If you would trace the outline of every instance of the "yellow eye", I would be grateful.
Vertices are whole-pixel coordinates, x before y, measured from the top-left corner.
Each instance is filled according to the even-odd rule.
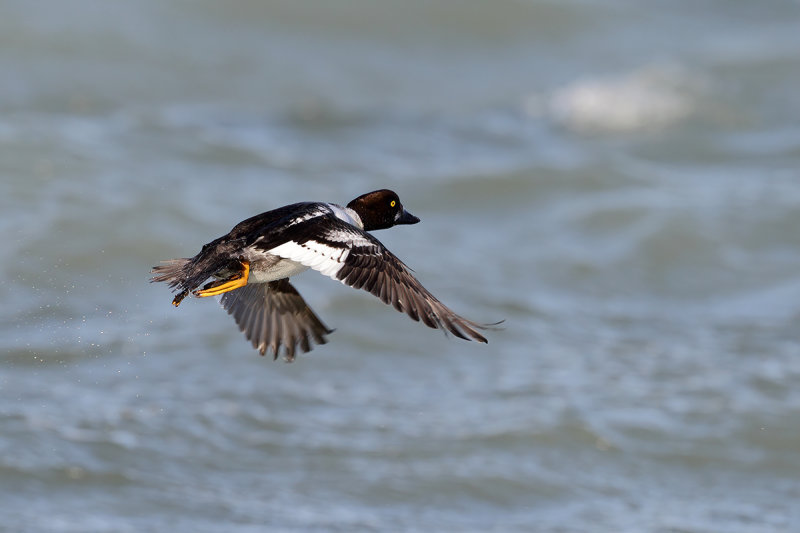
[[[397,201],[393,200],[390,203],[391,208],[396,206],[396,202]]]

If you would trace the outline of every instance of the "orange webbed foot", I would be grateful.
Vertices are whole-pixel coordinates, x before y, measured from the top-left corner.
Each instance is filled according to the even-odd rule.
[[[196,290],[193,294],[198,297],[206,297],[219,295],[236,289],[245,286],[249,280],[250,265],[249,261],[243,260],[241,261],[242,271],[240,275],[231,279],[223,281],[222,280],[212,283],[201,290]]]

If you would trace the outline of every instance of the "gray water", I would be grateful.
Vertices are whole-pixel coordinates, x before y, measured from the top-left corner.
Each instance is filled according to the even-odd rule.
[[[77,0],[0,2],[0,384],[0,530],[5,532],[292,531],[794,532],[800,525],[800,4],[776,1],[452,1],[214,2]],[[364,191],[392,187],[422,223],[376,233],[442,301],[474,321],[506,320],[487,345],[463,342],[413,322],[371,296],[308,272],[294,283],[334,332],[329,342],[289,365],[258,356],[216,301],[188,299],[176,310],[166,286],[147,283],[149,268],[164,258],[188,256],[247,216],[300,200],[348,201]]]

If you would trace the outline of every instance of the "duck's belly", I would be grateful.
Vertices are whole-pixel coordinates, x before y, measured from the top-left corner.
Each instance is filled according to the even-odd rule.
[[[261,258],[251,262],[250,266],[249,283],[264,283],[290,277],[306,271],[310,268],[294,261],[270,255],[265,258]]]

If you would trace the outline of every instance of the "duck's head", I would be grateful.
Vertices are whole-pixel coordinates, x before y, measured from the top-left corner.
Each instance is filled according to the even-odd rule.
[[[396,193],[387,189],[381,189],[359,196],[346,205],[358,214],[363,224],[363,229],[369,231],[389,228],[396,225],[405,224],[414,224],[420,222],[419,218],[406,211]]]

